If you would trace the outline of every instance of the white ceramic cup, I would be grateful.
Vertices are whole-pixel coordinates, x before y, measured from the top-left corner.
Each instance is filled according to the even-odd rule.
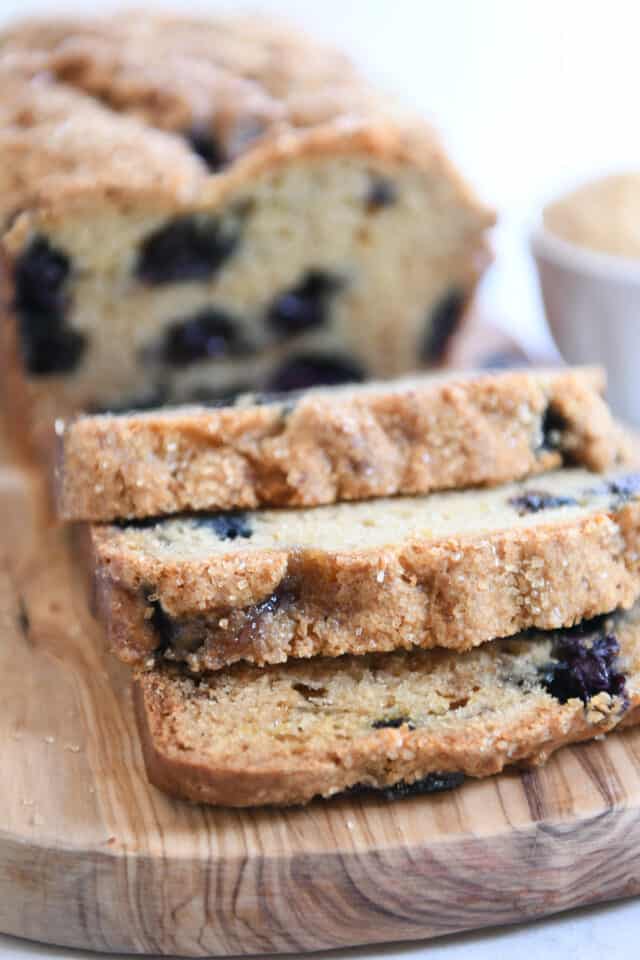
[[[539,227],[532,232],[531,244],[538,271],[546,316],[557,346],[564,359],[571,364],[601,364],[606,368],[608,382],[607,397],[618,417],[640,426],[640,262],[594,252],[576,246]]]

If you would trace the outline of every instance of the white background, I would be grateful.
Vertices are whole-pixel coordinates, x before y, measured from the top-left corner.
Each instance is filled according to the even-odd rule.
[[[497,261],[482,294],[487,311],[532,343],[542,343],[544,335],[538,297],[526,247],[527,229],[546,198],[579,180],[601,172],[640,165],[640,2],[633,0],[369,0],[278,0],[226,3],[176,1],[164,5],[186,10],[219,7],[267,9],[292,18],[347,48],[373,76],[429,115],[440,129],[460,166],[486,200],[498,208],[501,220],[495,239]],[[640,936],[640,903],[629,902],[512,930],[453,939],[426,947],[404,946],[383,954],[407,959],[425,955],[434,960],[509,958],[580,960],[631,958],[637,953],[636,941]],[[0,20],[33,12],[106,10],[115,4],[42,0],[0,0]],[[0,957],[31,955],[31,947],[0,937]],[[383,956],[376,948],[341,953],[351,958]],[[56,956],[68,956],[68,951],[53,951]]]

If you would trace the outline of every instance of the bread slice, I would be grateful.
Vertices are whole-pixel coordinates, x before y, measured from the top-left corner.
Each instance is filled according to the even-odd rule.
[[[195,515],[119,526],[92,526],[91,535],[97,566],[99,606],[116,653],[128,662],[139,663],[154,655],[186,661],[192,671],[215,670],[242,658],[260,664],[282,662],[288,658],[438,646],[460,650],[531,627],[558,628],[621,606],[630,607],[640,593],[640,474],[594,474],[578,469],[565,469],[522,483],[487,489],[368,501],[307,509]]]
[[[16,418],[30,408],[33,426],[48,437],[54,418],[80,409],[109,409],[163,402],[192,402],[249,389],[281,389],[388,376],[442,364],[479,277],[490,260],[486,233],[496,218],[478,202],[449,162],[430,127],[363,81],[346,57],[287,27],[247,16],[191,18],[130,12],[116,17],[43,21],[10,27],[0,42],[0,204],[7,318],[2,326],[10,400]]]
[[[392,793],[438,790],[457,785],[465,776],[484,777],[513,764],[541,764],[560,746],[608,733],[615,726],[640,722],[640,613],[637,607],[629,614],[599,619],[569,631],[525,634],[460,654],[436,650],[310,660],[263,668],[241,665],[196,679],[172,665],[141,674],[135,682],[139,724],[149,778],[160,788],[176,796],[202,802],[235,806],[303,803],[318,795],[329,796],[354,787],[385,789],[396,785]]]
[[[186,407],[143,413],[81,417],[60,428],[60,458],[57,475],[59,513],[63,520],[104,521],[171,514],[184,511],[244,509],[262,506],[308,506],[399,494],[424,494],[433,490],[508,482],[571,462],[602,472],[629,458],[629,445],[600,395],[605,379],[598,368],[570,370],[527,370],[478,375],[457,374],[421,377],[368,385],[311,390],[297,395],[239,397],[234,404],[212,409]]]

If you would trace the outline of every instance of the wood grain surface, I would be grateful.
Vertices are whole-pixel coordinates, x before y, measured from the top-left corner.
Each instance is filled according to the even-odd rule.
[[[201,808],[170,800],[146,782],[135,729],[126,669],[105,653],[101,632],[89,614],[81,560],[72,561],[68,533],[47,525],[39,479],[24,469],[7,465],[0,471],[0,549],[6,558],[0,571],[0,734],[3,752],[3,788],[0,792],[0,931],[28,938],[95,950],[195,956],[307,951],[364,943],[421,938],[511,922],[640,892],[640,727],[598,743],[562,750],[544,769],[471,783],[452,793],[392,802],[370,797],[317,802],[301,809],[244,811]]]

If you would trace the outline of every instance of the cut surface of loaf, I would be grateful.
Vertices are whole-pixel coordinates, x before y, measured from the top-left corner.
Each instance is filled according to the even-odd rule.
[[[544,629],[562,627],[615,608],[631,606],[640,592],[640,474],[598,474],[567,468],[521,483],[486,489],[340,504],[309,509],[206,514],[91,528],[100,609],[116,653],[128,663],[171,658],[187,662],[192,671],[215,670],[242,658],[259,664],[284,662],[287,658],[437,646],[463,649],[534,626]]]
[[[489,255],[484,234],[495,218],[474,199],[444,155],[431,129],[368,86],[344,57],[287,28],[242,16],[201,19],[127,13],[113,18],[53,21],[15,26],[0,37],[0,209],[8,323],[4,323],[10,393],[19,412],[26,396],[36,422],[49,428],[54,418],[81,408],[106,409],[214,399],[245,389],[286,389],[390,375],[440,363]]]
[[[194,511],[277,506],[311,506],[341,501],[505,482],[561,466],[566,460],[602,472],[630,458],[629,442],[614,422],[600,394],[604,378],[599,370],[586,368],[566,371],[531,370],[470,376],[459,374],[425,376],[363,386],[325,388],[281,396],[241,395],[233,405],[210,409],[185,407],[152,412],[82,417],[60,426],[60,457],[57,470],[58,507],[62,520],[107,521]]]
[[[463,776],[484,777],[513,764],[541,764],[557,747],[601,735],[620,725],[640,721],[640,626],[637,608],[628,614],[601,618],[568,631],[528,634],[492,642],[461,655],[439,650],[310,660],[260,669],[245,665],[195,679],[171,665],[140,674],[135,683],[138,718],[150,781],[169,793],[195,801],[235,806],[303,803],[318,795],[328,796],[356,786],[383,789],[402,783],[397,792],[438,790],[459,783]]]

